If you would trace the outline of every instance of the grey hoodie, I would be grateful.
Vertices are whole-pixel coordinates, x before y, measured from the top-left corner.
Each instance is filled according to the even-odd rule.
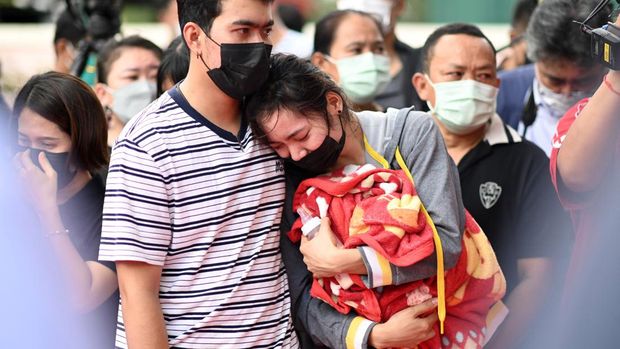
[[[397,146],[413,176],[418,194],[428,211],[435,224],[441,239],[444,252],[444,263],[446,269],[454,267],[460,255],[462,234],[465,223],[465,217],[457,168],[448,154],[442,137],[431,117],[426,113],[414,111],[410,108],[400,109],[389,109],[386,113],[376,112],[361,112],[357,115],[370,145],[386,159],[395,170],[399,168],[395,156]],[[312,277],[303,263],[303,258],[296,245],[292,244],[286,235],[282,233],[281,248],[283,260],[286,266],[292,302],[292,309],[295,325],[303,348],[317,347],[316,342],[331,348],[346,348],[346,335],[358,337],[363,348],[367,347],[367,340],[374,323],[367,321],[361,326],[356,326],[357,330],[351,328],[351,324],[356,315],[352,314],[343,315],[321,300],[310,297]],[[431,277],[436,274],[436,256],[434,254],[411,266],[401,268],[390,264],[392,284],[397,285]],[[373,250],[363,246],[360,251],[370,275],[364,279],[368,287],[377,287],[384,286],[373,283],[372,269]],[[282,232],[288,232],[290,225],[284,212]],[[291,185],[287,190],[295,190],[296,186],[295,181],[287,178]],[[378,165],[367,153],[366,158],[368,163]]]

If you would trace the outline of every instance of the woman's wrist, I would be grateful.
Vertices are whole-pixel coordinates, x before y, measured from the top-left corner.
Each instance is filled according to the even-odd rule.
[[[382,348],[386,347],[386,344],[384,340],[385,336],[385,325],[382,323],[377,323],[377,324],[373,326],[368,337],[368,345],[369,347],[378,348]]]
[[[332,260],[334,267],[336,273],[347,273],[352,274],[365,275],[368,273],[365,265],[362,258],[361,254],[358,249],[340,249],[336,255]]]

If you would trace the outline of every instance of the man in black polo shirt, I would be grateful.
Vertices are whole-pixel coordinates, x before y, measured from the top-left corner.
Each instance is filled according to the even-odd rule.
[[[477,27],[466,24],[451,24],[437,29],[427,40],[422,50],[423,72],[415,74],[412,81],[420,97],[426,101],[443,136],[449,153],[459,169],[464,204],[483,229],[493,246],[507,281],[507,295],[504,301],[511,312],[486,348],[538,348],[543,346],[529,342],[526,333],[539,324],[544,311],[550,313],[547,307],[554,298],[554,287],[564,274],[563,255],[567,255],[572,234],[568,217],[563,211],[556,197],[548,172],[548,160],[543,151],[532,143],[521,138],[515,130],[504,124],[495,111],[498,83],[495,65],[495,50],[492,44]]]

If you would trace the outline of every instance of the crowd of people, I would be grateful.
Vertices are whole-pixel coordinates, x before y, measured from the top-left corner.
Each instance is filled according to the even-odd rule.
[[[595,0],[518,0],[514,8],[509,45],[499,50],[475,24],[451,23],[437,27],[420,48],[411,48],[396,37],[397,20],[407,5],[405,0],[337,0],[338,9],[317,20],[312,42],[300,33],[300,12],[276,0],[176,0],[180,34],[165,49],[140,36],[114,37],[97,49],[96,82],[91,85],[71,74],[78,45],[87,35],[65,12],[59,16],[54,43],[57,60],[53,71],[30,77],[4,113],[1,134],[7,136],[0,174],[9,186],[0,187],[2,212],[12,228],[28,238],[15,241],[13,255],[29,244],[45,250],[34,257],[58,272],[54,281],[38,276],[58,302],[35,302],[26,310],[65,308],[72,319],[61,321],[85,332],[60,347],[117,348],[475,348],[510,349],[615,347],[614,297],[620,289],[616,231],[620,226],[616,199],[620,126],[620,74],[601,65],[591,55],[590,38],[575,21],[585,20],[595,29],[611,21],[612,7]],[[39,275],[43,269],[29,266],[7,276],[21,286],[25,274]],[[61,326],[46,317],[49,331],[64,332]],[[9,202],[15,191],[22,199]]]

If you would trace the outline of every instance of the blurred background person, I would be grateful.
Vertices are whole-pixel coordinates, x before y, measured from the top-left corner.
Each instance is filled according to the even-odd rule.
[[[293,54],[301,58],[309,58],[312,53],[313,43],[312,45],[312,40],[300,32],[288,28],[279,15],[279,11],[275,10],[273,13],[274,24],[270,35],[271,41],[273,45],[272,54],[280,53]],[[276,1],[276,6],[278,6],[278,1]]]
[[[527,45],[527,56],[535,63],[499,74],[501,82],[498,97],[497,111],[506,123],[518,130],[520,134],[543,149],[548,157],[551,152],[551,142],[558,120],[570,107],[583,98],[589,96],[599,84],[606,69],[594,61],[591,56],[590,39],[573,20],[584,20],[596,6],[599,0],[546,0],[537,7],[532,16],[526,33]],[[608,5],[588,22],[593,27],[599,27],[606,23],[612,8]]]
[[[11,348],[32,349],[46,348],[53,349],[78,349],[88,347],[86,339],[89,335],[81,325],[74,312],[70,311],[70,295],[62,281],[57,277],[58,261],[53,255],[49,241],[43,238],[42,230],[37,218],[23,197],[24,193],[11,162],[12,154],[3,150],[14,149],[15,143],[10,141],[8,137],[0,137],[0,187],[0,221],[3,225],[0,229],[4,238],[0,248],[0,275],[3,281],[3,286],[0,290],[0,305],[5,313],[11,314],[1,322],[4,333],[8,334],[2,340],[3,347]],[[7,124],[0,124],[0,134],[16,133],[10,131]],[[11,116],[0,111],[0,119],[7,119]]]
[[[576,231],[576,241],[567,278],[562,311],[558,317],[560,325],[557,347],[571,349],[591,347],[606,348],[615,348],[618,342],[617,333],[618,308],[615,299],[620,293],[620,255],[617,250],[620,245],[620,206],[617,201],[620,196],[620,124],[620,71],[610,71],[591,98],[582,101],[570,109],[559,122],[554,139],[551,160],[551,173],[562,204],[571,214]],[[620,25],[620,19],[616,19],[615,25]]]
[[[77,54],[77,48],[79,43],[86,36],[86,32],[82,26],[76,24],[76,21],[68,11],[64,9],[61,13],[55,23],[54,48],[56,59],[54,70],[63,73],[70,73],[75,58]]]
[[[369,110],[380,111],[384,108],[374,102],[377,96],[390,81],[389,70],[389,59],[386,54],[384,40],[380,23],[371,14],[354,10],[342,10],[330,13],[318,21],[315,28],[314,47],[314,52],[311,59],[312,63],[328,74],[342,89],[351,102],[351,109],[355,111]]]
[[[510,70],[532,62],[527,58],[527,43],[525,39],[525,34],[530,19],[540,0],[517,0],[513,10],[509,35],[510,41],[509,45],[497,51],[497,64],[498,70]]]
[[[159,96],[166,91],[185,78],[189,68],[189,51],[182,37],[183,36],[177,36],[170,44],[163,53],[161,61],[157,73],[157,96]]]
[[[291,4],[281,3],[281,0],[276,6],[277,15],[278,15],[286,27],[290,29],[298,32],[302,32],[304,27],[306,23],[306,19],[297,6]]]
[[[157,18],[158,22],[163,24],[166,26],[170,36],[170,40],[171,40],[181,34],[178,20],[177,5],[176,0],[157,0]]]
[[[130,36],[120,40],[112,39],[105,44],[98,56],[97,67],[98,82],[94,89],[96,94],[104,108],[106,114],[108,135],[107,141],[109,148],[113,145],[125,124],[134,116],[154,100],[157,92],[156,82],[158,70],[162,55],[162,50],[152,42],[139,36]]]
[[[17,95],[13,113],[17,126],[17,143],[19,151],[13,160],[20,178],[26,186],[29,201],[40,223],[44,236],[48,238],[54,255],[59,260],[62,279],[66,285],[74,309],[83,314],[81,320],[91,331],[88,348],[111,348],[114,344],[118,298],[116,274],[114,264],[97,261],[101,231],[104,190],[103,182],[93,175],[108,163],[104,112],[91,88],[77,78],[67,74],[50,72],[32,77]]]
[[[337,0],[337,6],[339,10],[352,9],[374,14],[380,19],[384,36],[384,47],[390,63],[389,71],[391,80],[384,90],[375,98],[375,102],[384,107],[402,108],[411,106],[415,106],[417,110],[428,110],[411,85],[411,77],[420,70],[420,49],[411,47],[396,38],[395,30],[398,19],[405,9],[405,0]]]

